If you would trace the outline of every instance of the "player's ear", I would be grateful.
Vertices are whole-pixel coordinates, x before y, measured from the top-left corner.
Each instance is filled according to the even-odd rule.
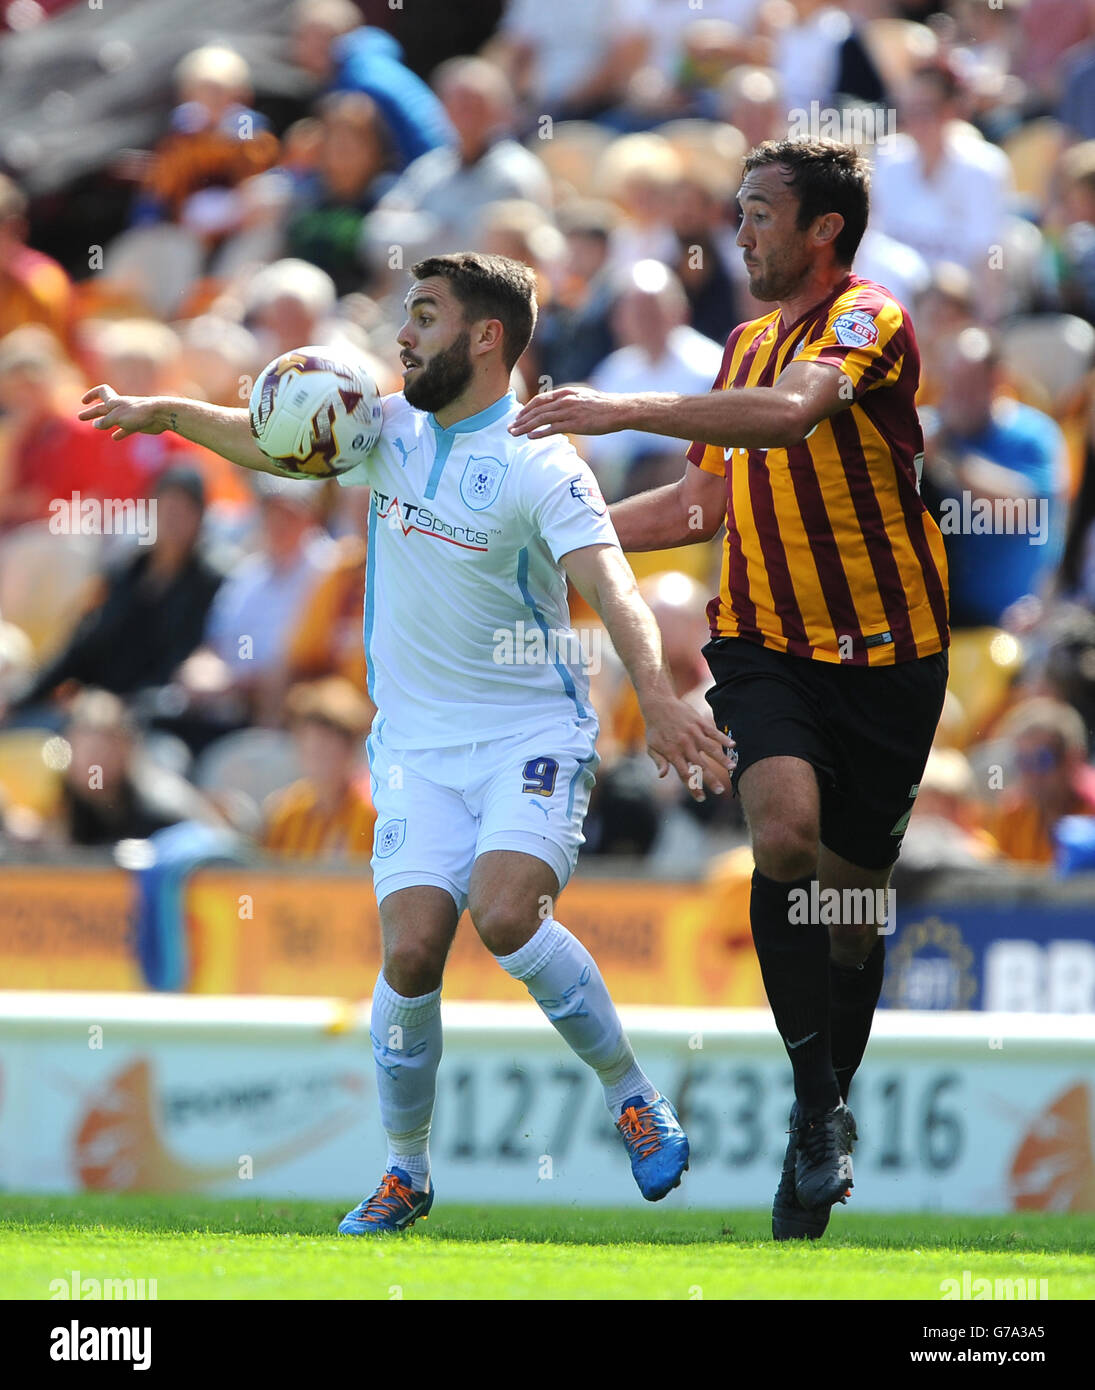
[[[815,222],[812,235],[816,244],[820,246],[834,244],[844,226],[844,219],[842,215],[836,212],[822,215]]]
[[[476,324],[472,333],[472,343],[473,351],[482,354],[495,350],[501,343],[504,331],[501,321],[497,319],[487,319],[480,321]]]

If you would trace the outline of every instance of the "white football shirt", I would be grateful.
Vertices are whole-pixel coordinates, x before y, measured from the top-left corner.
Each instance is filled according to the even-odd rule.
[[[541,722],[591,717],[587,665],[571,628],[561,556],[586,545],[619,543],[593,474],[564,436],[535,440],[508,434],[519,407],[512,391],[481,412],[444,430],[431,414],[411,407],[400,392],[384,399],[384,427],[378,444],[363,462],[338,478],[343,486],[371,486],[364,629],[370,693],[383,722],[377,732],[389,748],[449,747],[504,737]]]

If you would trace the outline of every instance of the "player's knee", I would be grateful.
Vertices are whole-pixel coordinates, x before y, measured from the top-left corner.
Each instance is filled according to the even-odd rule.
[[[770,878],[783,882],[803,878],[813,873],[816,867],[818,850],[818,828],[806,820],[797,820],[792,817],[785,820],[776,821],[754,828],[752,833],[754,862],[761,873]]]
[[[512,954],[528,941],[540,925],[535,908],[531,908],[523,895],[510,898],[504,895],[494,895],[490,901],[472,902],[469,907],[473,922],[480,937],[487,949],[496,956]]]
[[[398,994],[406,998],[415,998],[433,991],[441,985],[446,953],[430,941],[411,938],[391,945],[384,953],[383,974],[391,988]]]

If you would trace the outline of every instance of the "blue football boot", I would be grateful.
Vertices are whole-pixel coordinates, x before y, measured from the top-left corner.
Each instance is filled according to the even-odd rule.
[[[338,1228],[338,1234],[365,1235],[384,1232],[398,1232],[409,1228],[418,1219],[426,1219],[434,1200],[432,1180],[429,1191],[424,1193],[413,1189],[411,1175],[394,1166],[389,1172],[385,1173],[377,1190],[344,1217]]]
[[[640,1095],[625,1101],[616,1125],[630,1154],[632,1171],[641,1193],[649,1201],[658,1201],[680,1184],[682,1173],[688,1169],[689,1145],[672,1104],[659,1094],[651,1102],[645,1102]]]

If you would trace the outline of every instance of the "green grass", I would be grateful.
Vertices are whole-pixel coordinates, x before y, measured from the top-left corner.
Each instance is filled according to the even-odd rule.
[[[470,1298],[655,1299],[705,1299],[867,1298],[940,1300],[940,1281],[970,1270],[972,1278],[1047,1278],[1052,1299],[1095,1299],[1095,1214],[986,1216],[914,1215],[878,1216],[838,1212],[823,1243],[772,1244],[767,1213],[758,1211],[614,1210],[447,1206],[403,1237],[363,1240],[332,1235],[345,1207],[329,1203],[133,1195],[17,1196],[0,1194],[0,1295],[7,1298],[48,1299],[50,1281],[79,1270],[81,1278],[155,1278],[161,1299],[390,1299]]]

